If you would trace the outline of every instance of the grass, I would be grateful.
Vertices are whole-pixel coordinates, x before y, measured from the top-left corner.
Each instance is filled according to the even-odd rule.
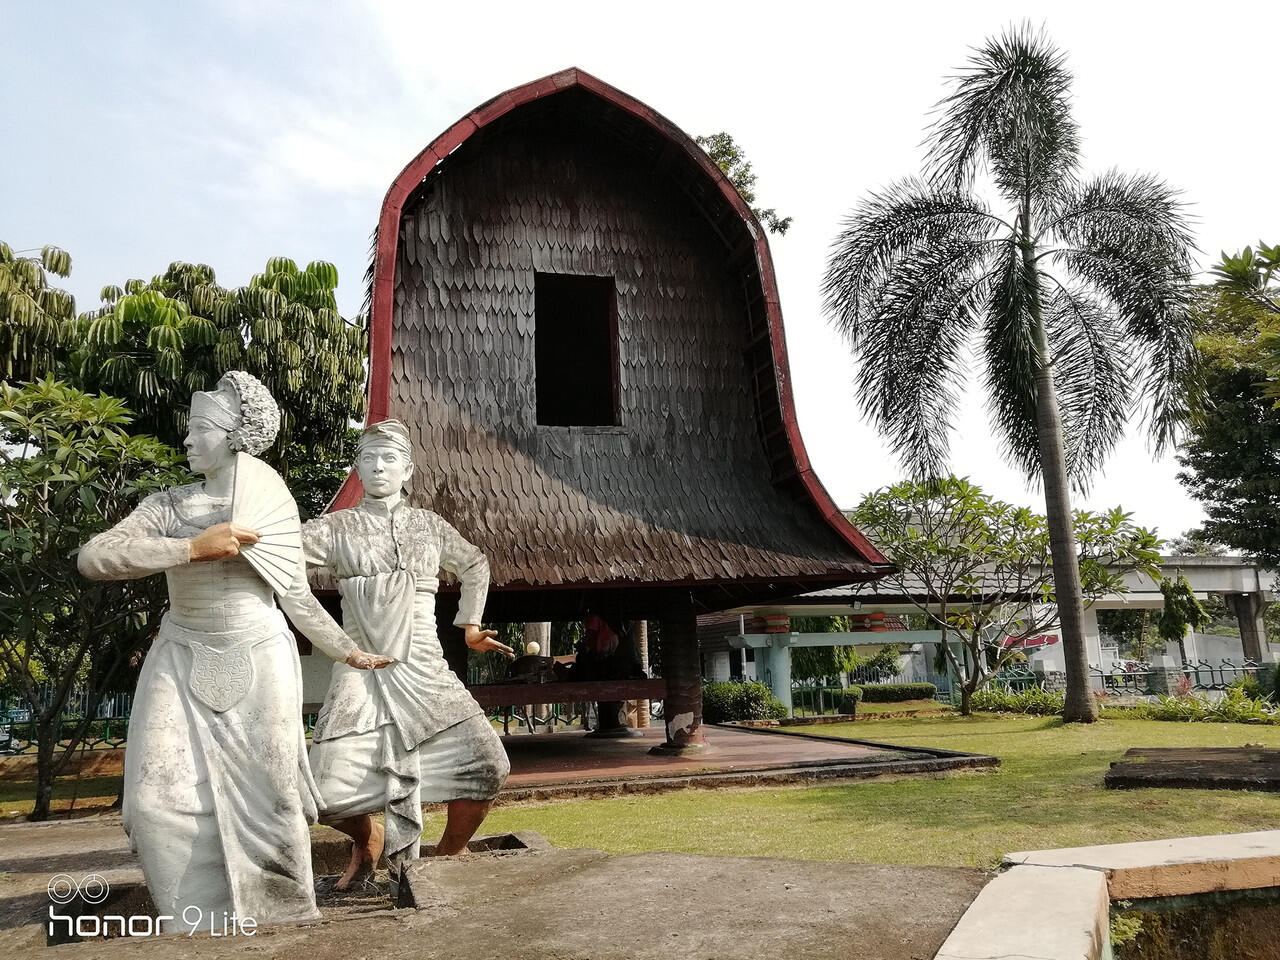
[[[62,778],[55,783],[51,807],[54,812],[65,813],[70,810],[76,815],[87,815],[106,811],[118,796],[123,776],[117,775],[80,778],[78,784],[74,778]],[[34,809],[35,780],[12,780],[0,778],[0,819],[28,814]]]
[[[931,746],[997,755],[1003,762],[998,770],[930,778],[882,779],[822,787],[678,792],[648,796],[499,807],[484,824],[486,833],[534,829],[559,846],[589,847],[620,853],[664,850],[725,855],[758,855],[866,862],[993,867],[1005,851],[1268,829],[1280,825],[1280,793],[1158,789],[1113,792],[1102,788],[1102,774],[1129,746],[1240,746],[1253,741],[1280,748],[1280,727],[1109,719],[1087,726],[1061,724],[1060,719],[979,715],[972,717],[930,716],[822,726],[820,733],[906,745]],[[81,780],[76,809],[109,804],[119,787],[118,776]],[[0,782],[0,812],[31,810],[32,783]],[[438,812],[427,819],[425,834],[433,840],[444,826]],[[70,796],[72,783],[60,784],[56,796]]]
[[[933,700],[912,700],[908,701],[882,703],[878,702],[869,703],[864,701],[858,703],[857,710],[859,715],[908,712],[921,713],[928,713],[947,712],[955,709],[949,704]]]
[[[1240,725],[1186,724],[1132,720],[1104,720],[1089,726],[1065,725],[1055,718],[959,716],[823,726],[821,733],[993,754],[1004,761],[999,770],[934,778],[881,779],[820,788],[690,791],[662,795],[498,808],[485,823],[487,833],[532,828],[557,845],[591,847],[619,853],[661,850],[726,855],[759,855],[865,862],[992,867],[1009,851],[1275,828],[1280,820],[1280,794],[1200,790],[1105,791],[1100,781],[1109,764],[1131,746],[1241,745],[1250,741],[1280,748],[1280,729]],[[443,820],[438,815],[428,820],[427,835],[438,834]]]

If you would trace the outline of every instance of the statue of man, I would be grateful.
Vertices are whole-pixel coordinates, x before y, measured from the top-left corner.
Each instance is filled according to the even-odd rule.
[[[260,922],[316,918],[309,827],[318,817],[318,793],[308,764],[302,714],[301,672],[296,643],[272,593],[295,625],[319,648],[354,672],[387,665],[389,659],[364,653],[327,614],[309,590],[300,550],[287,591],[277,592],[250,564],[240,549],[259,542],[259,532],[230,521],[238,451],[253,456],[270,445],[279,427],[279,411],[265,386],[249,374],[234,370],[220,380],[215,391],[193,395],[185,447],[191,467],[206,479],[148,496],[129,517],[80,548],[78,570],[91,579],[131,579],[163,572],[168,581],[169,606],[142,668],[133,705],[124,773],[123,825],[140,860],[153,901],[168,931],[208,923],[220,929],[230,914]],[[281,480],[272,474],[288,507],[293,507]]]
[[[512,651],[480,626],[490,576],[485,556],[436,513],[404,504],[402,488],[413,472],[410,438],[402,422],[387,420],[366,428],[358,444],[356,467],[366,494],[361,503],[306,523],[303,533],[306,559],[310,565],[330,568],[338,580],[345,627],[359,643],[393,659],[391,667],[367,674],[337,663],[315,728],[310,758],[323,801],[322,821],[353,838],[352,859],[335,887],[342,890],[369,875],[384,849],[396,879],[404,862],[419,856],[423,803],[448,803],[447,824],[434,853],[445,856],[462,852],[489,810],[510,769],[504,748],[480,707],[446,663],[436,632],[434,602],[441,568],[457,576],[462,592],[455,624],[463,628],[469,649]],[[385,832],[369,815],[385,811]]]

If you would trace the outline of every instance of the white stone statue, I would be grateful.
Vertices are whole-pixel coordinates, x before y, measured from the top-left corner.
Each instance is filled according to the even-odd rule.
[[[401,489],[413,472],[409,436],[403,424],[389,420],[367,427],[359,442],[356,466],[366,495],[360,504],[308,522],[302,530],[307,564],[329,568],[338,579],[345,629],[364,647],[393,658],[391,667],[367,674],[337,663],[313,736],[311,762],[322,797],[322,820],[353,838],[352,860],[335,887],[342,889],[370,874],[384,848],[395,878],[404,862],[419,857],[423,803],[448,803],[448,822],[435,852],[441,855],[460,853],[486,815],[510,769],[504,748],[479,706],[447,664],[436,633],[435,598],[441,568],[457,575],[462,593],[455,624],[462,627],[470,649],[512,651],[480,626],[489,582],[489,566],[483,554],[436,513],[404,504]],[[385,811],[385,832],[370,816]]]
[[[296,627],[329,656],[366,671],[390,661],[362,652],[323,609],[308,588],[301,553],[296,547],[292,570],[275,570],[276,591],[240,552],[259,541],[258,532],[230,520],[238,464],[284,488],[277,474],[251,456],[268,447],[278,430],[279,412],[267,389],[251,375],[238,371],[225,374],[214,391],[194,394],[185,446],[191,467],[206,480],[150,495],[123,521],[81,548],[77,566],[92,579],[127,579],[165,573],[170,604],[143,665],[132,710],[124,773],[123,822],[143,870],[164,929],[187,929],[196,916],[220,929],[224,914],[266,922],[317,917],[307,827],[318,817],[318,793],[307,761],[298,652],[275,597]],[[283,514],[292,513],[296,541],[296,508],[285,490]]]

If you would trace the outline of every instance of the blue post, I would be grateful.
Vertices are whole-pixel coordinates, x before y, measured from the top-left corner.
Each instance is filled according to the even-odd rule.
[[[786,708],[789,716],[793,714],[791,658],[791,634],[776,634],[771,637],[771,647],[768,651],[772,682],[771,686],[775,696],[781,701]],[[757,656],[763,651],[757,650]]]

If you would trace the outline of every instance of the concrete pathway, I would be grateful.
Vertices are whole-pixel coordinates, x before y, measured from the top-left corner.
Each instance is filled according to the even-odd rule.
[[[614,856],[595,851],[551,849],[418,861],[406,885],[418,907],[328,911],[324,921],[262,928],[254,936],[212,939],[181,934],[133,940],[95,940],[55,947],[46,946],[42,916],[47,907],[46,874],[11,874],[8,883],[39,881],[40,890],[0,888],[4,914],[15,921],[14,900],[24,900],[36,923],[0,930],[0,954],[6,958],[61,957],[65,960],[114,960],[133,957],[198,960],[267,955],[302,960],[513,960],[704,960],[799,957],[823,960],[855,956],[885,960],[930,960],[990,875],[978,870],[698,856],[662,853]],[[15,866],[103,873],[114,885],[141,882],[135,871],[105,865],[122,861],[116,823],[81,821],[60,825],[61,840],[79,840],[83,854],[43,856],[38,849],[56,839],[39,825],[0,826],[0,849],[28,851]]]

